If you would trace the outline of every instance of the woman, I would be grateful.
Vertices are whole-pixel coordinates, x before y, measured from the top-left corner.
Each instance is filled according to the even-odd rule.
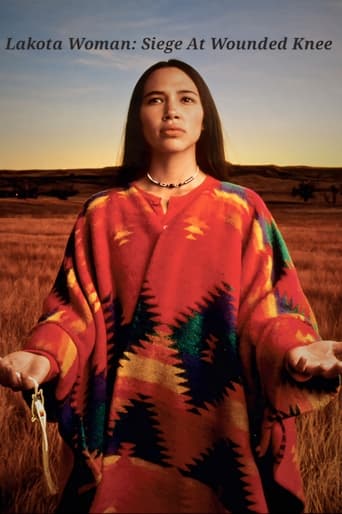
[[[143,74],[133,92],[128,115],[120,186],[93,196],[86,204],[69,239],[64,260],[54,286],[44,305],[44,314],[26,342],[24,350],[10,354],[0,361],[0,382],[15,389],[32,388],[31,376],[52,392],[51,410],[55,411],[63,439],[72,452],[62,468],[67,481],[59,512],[280,512],[300,512],[304,507],[300,479],[293,457],[294,435],[293,416],[328,402],[336,391],[341,365],[341,343],[320,340],[314,317],[303,293],[292,262],[280,234],[266,206],[253,191],[224,182],[225,164],[221,129],[218,114],[206,84],[194,69],[182,62],[174,60],[154,65]]]

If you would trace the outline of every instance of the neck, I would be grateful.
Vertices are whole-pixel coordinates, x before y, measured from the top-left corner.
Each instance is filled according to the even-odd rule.
[[[168,183],[174,183],[181,182],[196,173],[197,166],[195,155],[187,156],[182,155],[164,156],[153,157],[148,171],[151,176],[159,182]]]

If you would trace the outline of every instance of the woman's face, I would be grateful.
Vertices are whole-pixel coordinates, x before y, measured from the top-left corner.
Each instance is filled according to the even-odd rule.
[[[195,153],[196,143],[200,137],[203,125],[203,108],[197,87],[188,75],[178,68],[170,67],[156,70],[150,75],[145,84],[142,104],[140,110],[140,117],[144,136],[153,153],[169,153],[190,151]]]

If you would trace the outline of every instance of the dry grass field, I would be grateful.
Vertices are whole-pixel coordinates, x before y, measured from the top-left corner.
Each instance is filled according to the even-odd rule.
[[[0,356],[17,349],[39,315],[42,301],[50,288],[61,260],[65,243],[78,209],[77,202],[71,203],[51,199],[28,202],[24,200],[6,200],[6,216],[0,217],[0,309],[1,315]],[[271,208],[285,237],[299,272],[305,290],[317,315],[323,338],[342,339],[341,307],[342,303],[341,257],[342,241],[342,208],[312,207],[306,205],[280,206],[273,204]],[[30,413],[20,394],[1,388],[0,393],[0,422],[1,426],[0,449],[0,510],[3,514],[16,513],[53,513],[57,499],[48,496],[42,477],[40,454],[40,441],[38,427],[30,422]],[[307,496],[306,513],[334,513],[342,511],[341,457],[342,453],[341,416],[337,400],[322,411],[305,416],[299,422],[300,439],[298,449]],[[54,426],[49,426],[52,465],[55,470],[58,466],[58,435]]]

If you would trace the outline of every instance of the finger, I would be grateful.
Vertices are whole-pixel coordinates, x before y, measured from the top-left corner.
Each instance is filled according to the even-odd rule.
[[[338,359],[333,355],[328,355],[330,356],[325,356],[320,359],[313,360],[313,361],[308,363],[306,367],[306,372],[310,373],[314,376],[321,376],[324,378],[332,378],[342,373],[342,361]]]
[[[289,363],[287,367],[288,371],[294,380],[301,382],[307,381],[308,380],[312,377],[311,373],[307,371],[307,366],[306,359],[302,358],[300,358],[294,366],[290,364]]]
[[[342,362],[338,360],[335,360],[334,362],[322,364],[312,371],[312,374],[316,376],[321,376],[328,379],[334,378],[342,374]]]
[[[342,341],[334,341],[333,344],[333,351],[337,359],[342,360]]]
[[[36,378],[30,375],[22,374],[22,388],[26,390],[29,389],[34,389],[37,387],[38,389],[39,383],[37,379],[36,381]]]
[[[16,391],[21,389],[21,377],[19,373],[11,366],[8,364],[4,363],[4,362],[3,358],[0,367],[0,382],[3,386],[8,387]]]
[[[294,370],[297,372],[301,373],[305,373],[307,368],[307,360],[305,357],[301,356],[294,367]]]
[[[16,380],[16,384],[15,382],[11,387],[13,391],[19,391],[25,389],[24,384],[23,376],[22,375],[19,371],[14,371]]]
[[[31,378],[25,373],[18,371],[10,362],[0,358],[0,384],[6,387],[8,387],[15,391],[30,389],[34,388],[34,384]]]

